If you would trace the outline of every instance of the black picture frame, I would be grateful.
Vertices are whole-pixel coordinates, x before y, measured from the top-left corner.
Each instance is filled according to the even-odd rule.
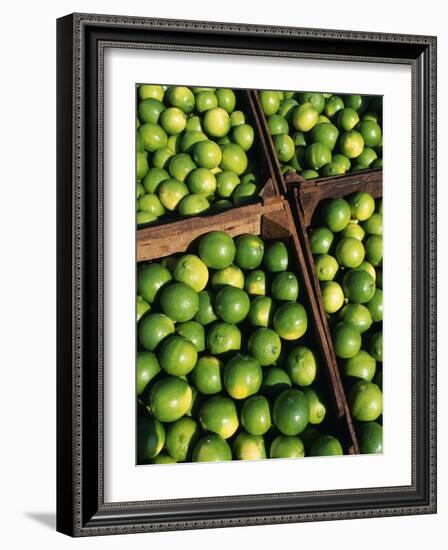
[[[57,385],[57,530],[72,536],[81,536],[341,519],[436,513],[436,41],[435,37],[175,20],[87,14],[73,14],[57,20],[57,269],[58,317]],[[307,58],[402,64],[410,65],[412,70],[412,122],[413,133],[412,176],[413,255],[412,270],[413,317],[412,322],[412,486],[279,494],[249,495],[156,502],[135,502],[105,503],[103,495],[102,464],[102,353],[103,207],[101,111],[102,99],[102,54],[104,46],[111,43],[130,48],[143,47],[176,50]]]

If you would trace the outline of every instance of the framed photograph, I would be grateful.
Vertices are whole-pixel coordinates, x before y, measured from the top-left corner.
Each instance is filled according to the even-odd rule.
[[[57,21],[58,119],[58,359],[57,530],[71,536],[80,536],[436,513],[436,38],[430,37],[83,14],[72,14]]]

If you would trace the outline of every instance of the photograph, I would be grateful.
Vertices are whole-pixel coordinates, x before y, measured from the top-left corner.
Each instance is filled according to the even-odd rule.
[[[137,344],[136,363],[137,465],[332,456],[383,453],[382,344],[383,298],[382,97],[328,92],[260,90],[164,85],[140,83],[136,88],[136,214],[137,238],[136,294]],[[307,220],[293,215],[299,206],[305,209]],[[196,216],[204,217],[202,229],[197,230]],[[307,250],[309,265],[299,259]],[[149,228],[157,226],[164,228],[155,235]],[[317,289],[318,310],[311,296]]]

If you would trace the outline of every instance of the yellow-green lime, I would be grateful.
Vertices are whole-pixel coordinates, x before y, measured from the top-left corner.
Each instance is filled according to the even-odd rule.
[[[216,434],[208,434],[199,441],[194,449],[192,457],[193,462],[217,462],[232,460],[232,454],[231,449],[227,442],[221,437]]]
[[[136,174],[137,180],[140,180],[145,177],[148,172],[149,168],[147,157],[147,154],[144,152],[137,152],[136,155]]]
[[[326,100],[325,105],[324,112],[327,117],[332,118],[336,113],[344,108],[344,104],[342,100],[339,96],[333,95],[331,97]]]
[[[238,434],[233,443],[233,455],[236,460],[254,460],[267,459],[263,436],[257,435],[253,435],[246,432],[242,432]]]
[[[308,402],[309,410],[309,423],[315,425],[322,423],[326,415],[326,409],[325,405],[320,397],[314,389],[307,387],[303,389],[304,393]]]
[[[151,213],[152,214],[157,217],[159,217],[165,214],[165,209],[157,195],[148,193],[139,198],[138,204],[139,210]]]
[[[377,154],[374,149],[373,149],[369,147],[365,146],[362,152],[357,159],[356,163],[366,168],[370,168],[373,164],[377,159]]]
[[[234,399],[244,399],[257,393],[261,386],[262,380],[262,370],[260,364],[254,357],[247,355],[237,354],[230,359],[225,366],[223,377],[224,386],[228,394]]]
[[[262,107],[264,113],[267,117],[274,114],[278,111],[280,104],[280,97],[277,91],[273,91],[263,90],[259,92],[259,97]]]
[[[366,261],[363,261],[358,268],[359,269],[365,270],[366,272],[370,274],[374,281],[376,281],[377,277],[377,274],[375,269],[373,266],[373,265]]]
[[[326,227],[319,227],[311,229],[309,236],[310,246],[312,254],[328,254],[334,239],[334,236],[331,230]]]
[[[235,433],[239,425],[237,411],[233,400],[228,397],[222,396],[214,396],[205,401],[200,409],[198,418],[203,429],[220,435],[224,439],[228,439]]]
[[[194,216],[205,212],[210,209],[210,204],[206,197],[201,194],[189,194],[182,199],[179,204],[178,211],[181,216]]]
[[[356,268],[363,262],[365,255],[365,251],[362,242],[355,238],[349,237],[344,237],[339,242],[336,248],[336,257],[340,265],[341,265],[347,268]]]
[[[274,311],[273,302],[271,298],[267,296],[257,296],[251,303],[249,313],[249,319],[250,323],[254,326],[268,327],[271,322]]]
[[[377,288],[373,297],[366,305],[371,315],[374,322],[381,322],[383,319],[383,293],[381,289]]]
[[[214,323],[207,332],[206,337],[206,347],[210,354],[219,355],[232,351],[240,350],[241,346],[241,333],[239,329],[236,325],[222,322]]]
[[[168,100],[171,105],[180,109],[185,113],[190,113],[194,109],[195,103],[195,98],[192,92],[189,88],[182,86],[174,86],[167,89],[166,94]]]
[[[230,129],[230,118],[228,113],[223,109],[218,107],[207,111],[206,112],[203,119],[203,124],[204,130],[208,136],[217,138],[221,137],[226,136]]]
[[[208,141],[207,137],[202,131],[198,130],[189,130],[182,134],[180,145],[180,149],[182,153],[186,153],[191,154],[195,145],[203,141]]]
[[[251,335],[248,341],[248,350],[251,355],[257,359],[261,366],[273,365],[276,361],[280,355],[281,349],[281,342],[280,338],[276,332],[269,328],[257,328]]]
[[[196,168],[195,164],[189,155],[185,153],[180,153],[171,157],[168,170],[172,178],[182,182],[186,179],[190,172]]]
[[[167,135],[163,128],[157,124],[151,123],[145,123],[139,128],[139,132],[141,137],[143,141],[144,148],[146,151],[153,152],[160,148],[165,146],[167,142]]]
[[[151,389],[149,395],[149,401],[150,409],[155,418],[161,422],[173,422],[185,415],[191,405],[192,397],[192,391],[190,387],[185,381],[180,378],[172,376],[167,376],[154,384]]]
[[[236,102],[236,98],[235,94],[233,90],[228,88],[218,88],[215,93],[218,101],[218,106],[223,109],[229,114],[233,112],[235,108]]]
[[[362,340],[359,331],[352,325],[345,322],[342,322],[337,324],[333,330],[333,338],[334,350],[337,357],[344,359],[348,359],[355,356],[360,351]]]
[[[273,325],[275,330],[279,335],[282,338],[286,340],[295,340],[304,335],[307,329],[307,316],[305,308],[301,304],[295,303],[283,303],[276,311],[273,318]]]
[[[173,272],[173,276],[176,281],[189,285],[198,293],[206,287],[209,277],[208,269],[204,262],[197,256],[193,254],[187,254],[180,257],[176,262]]]
[[[353,417],[357,420],[365,422],[374,421],[381,415],[383,407],[382,396],[382,392],[376,384],[363,380],[356,382],[350,390],[349,399],[350,406]]]
[[[257,395],[249,398],[244,402],[241,412],[241,423],[247,432],[253,435],[262,435],[266,433],[271,426],[271,419],[269,403],[267,399],[263,396]]]
[[[205,326],[218,319],[216,315],[213,308],[214,301],[214,297],[211,291],[205,290],[198,293],[199,303],[198,311],[194,317],[194,320],[204,326]]]
[[[204,327],[199,323],[195,321],[190,320],[183,323],[178,323],[176,326],[176,332],[182,336],[194,345],[198,353],[205,350],[205,334]]]
[[[243,234],[236,237],[235,242],[236,248],[235,263],[241,268],[247,270],[253,270],[260,266],[263,259],[264,251],[264,243],[259,236],[251,234]]]
[[[209,267],[215,269],[224,269],[234,262],[236,252],[236,248],[233,239],[226,233],[222,231],[212,231],[202,237],[199,243],[199,255],[204,263]]]
[[[157,190],[159,198],[162,204],[167,210],[174,211],[178,206],[180,202],[183,198],[189,194],[188,188],[183,182],[176,179],[166,179],[159,185]]]
[[[298,94],[298,99],[300,103],[310,102],[316,109],[319,114],[324,110],[325,104],[325,98],[323,94],[318,92],[302,92]]]
[[[142,123],[157,123],[161,114],[165,109],[165,107],[162,102],[152,97],[149,97],[139,102],[138,107],[138,117]]]
[[[349,203],[344,199],[340,198],[336,199],[330,200],[325,204],[323,212],[323,218],[327,226],[333,233],[342,231],[349,223],[351,216],[351,211]],[[319,252],[323,254],[327,252]]]
[[[138,93],[140,100],[144,100],[148,98],[153,98],[159,101],[163,101],[164,95],[164,90],[162,86],[158,85],[151,85],[141,84],[138,88]]]
[[[189,461],[195,446],[200,437],[201,432],[199,427],[195,420],[186,416],[185,416],[167,426],[165,445],[169,454],[175,461],[180,462]]]
[[[370,382],[374,377],[376,369],[376,363],[374,358],[366,351],[361,349],[355,356],[346,360],[343,365],[343,371],[346,376],[364,380]]]
[[[231,196],[236,188],[240,183],[240,179],[236,173],[229,171],[225,170],[217,174],[217,194],[221,197],[226,198]]]
[[[172,335],[165,339],[161,347],[159,354],[159,361],[161,366],[165,372],[171,375],[180,377],[189,373],[194,367],[196,363],[198,354],[196,347],[192,342],[180,335]]]
[[[375,202],[371,194],[367,192],[357,192],[350,196],[349,203],[351,208],[351,212],[352,218],[357,220],[362,221],[366,220],[371,217],[375,209]]]
[[[199,298],[197,292],[189,286],[183,283],[176,282],[165,286],[160,295],[160,305],[163,312],[176,322],[183,322],[191,320],[197,314],[199,307]]]
[[[218,100],[215,93],[209,90],[205,90],[200,92],[196,96],[196,101],[195,105],[196,109],[200,114],[208,110],[216,108],[218,105]]]
[[[321,143],[317,142],[307,147],[305,156],[308,167],[312,169],[317,171],[327,164],[331,162],[332,159],[331,150]]]
[[[145,313],[151,310],[151,308],[150,304],[143,299],[140,295],[137,295],[136,302],[136,320],[138,321],[142,318]]]
[[[357,112],[353,109],[349,107],[346,107],[338,111],[337,118],[337,123],[340,128],[346,131],[352,130],[358,124],[359,120],[359,116]]]
[[[302,387],[311,385],[315,379],[317,371],[317,366],[316,359],[311,349],[303,345],[292,348],[288,354],[286,362],[286,370],[292,382]]]
[[[381,454],[383,451],[383,429],[381,425],[376,422],[367,422],[360,427],[359,434],[359,440],[361,453],[366,454]]]
[[[344,133],[341,137],[339,145],[341,151],[347,158],[351,159],[359,157],[362,152],[364,148],[364,140],[361,134],[355,130],[351,130]]]
[[[154,214],[147,212],[141,211],[137,211],[136,216],[136,221],[137,225],[140,225],[150,223],[155,221],[158,219]]]
[[[317,123],[313,128],[311,132],[311,141],[320,143],[325,146],[328,150],[332,151],[336,144],[338,138],[339,132],[336,126],[330,123]]]
[[[357,239],[358,241],[362,241],[363,240],[365,236],[365,232],[361,225],[359,223],[355,222],[350,222],[342,232],[341,235],[343,238],[347,237]]]
[[[311,102],[305,102],[295,108],[293,112],[292,111],[291,121],[293,125],[296,130],[304,132],[308,132],[317,124],[319,115],[318,111],[316,109]]]
[[[383,351],[382,334],[382,330],[373,334],[370,339],[369,345],[369,349],[370,353],[376,361],[383,362]]]
[[[253,202],[256,198],[259,192],[259,187],[255,184],[251,182],[246,183],[241,183],[235,190],[232,196],[233,202],[236,206],[247,204]]]
[[[383,219],[382,214],[378,213],[374,213],[363,223],[363,227],[367,234],[372,235],[377,235],[381,236],[383,233]]]
[[[271,293],[273,298],[280,301],[290,301],[292,302],[297,300],[299,293],[299,285],[297,277],[291,272],[286,271],[278,273],[273,279],[271,286]]]
[[[212,169],[217,167],[221,162],[222,158],[222,154],[221,149],[215,142],[208,140],[204,141],[201,141],[195,144],[193,148],[193,158],[195,163],[200,167],[208,169]]]
[[[339,269],[339,265],[336,259],[332,256],[328,254],[318,254],[314,259],[316,272],[318,280],[323,282],[328,281],[332,281],[336,275]]]
[[[278,429],[282,434],[292,436],[297,435],[305,429],[309,421],[309,406],[305,395],[302,391],[295,389],[288,389],[281,393],[275,400],[273,408],[273,422]]]
[[[244,288],[249,295],[254,296],[264,296],[266,293],[266,277],[264,272],[260,270],[255,270],[247,272],[245,279]]]
[[[162,111],[160,115],[160,124],[167,134],[173,135],[181,133],[185,129],[186,123],[186,117],[184,112],[180,109],[176,107],[171,107]]]
[[[323,304],[324,309],[326,313],[331,314],[336,312],[343,306],[345,298],[343,290],[339,283],[332,281],[326,281],[320,285]]]
[[[253,127],[248,124],[241,124],[234,127],[232,133],[232,141],[240,146],[244,151],[248,151],[252,146],[254,142],[254,132]]]
[[[222,382],[221,380],[222,364],[221,360],[212,356],[201,356],[197,362],[191,376],[193,384],[200,393],[206,395],[213,395],[222,391]]]
[[[332,162],[336,164],[340,165],[344,172],[346,172],[350,170],[351,164],[349,160],[346,156],[339,153],[338,153],[332,156]]]
[[[356,127],[362,136],[367,147],[377,147],[381,142],[381,129],[379,125],[375,122],[370,120],[364,120]]]
[[[222,160],[220,164],[220,168],[224,171],[229,171],[233,172],[239,176],[245,172],[248,166],[248,161],[247,156],[244,150],[238,145],[234,143],[227,143],[222,148]]]
[[[136,366],[136,385],[137,395],[141,395],[144,391],[148,384],[161,370],[160,365],[155,354],[148,351],[137,351]]]
[[[270,398],[275,397],[279,394],[286,389],[290,388],[292,384],[287,374],[283,368],[275,367],[268,367],[263,370],[263,379],[262,383],[261,392],[262,393]]]
[[[373,322],[370,312],[367,307],[361,304],[349,303],[343,307],[339,315],[340,319],[344,322],[349,324],[356,328],[361,334],[369,330]]]
[[[375,267],[380,265],[382,260],[382,236],[376,235],[372,235],[365,241],[366,259]]]
[[[279,134],[273,136],[273,141],[274,147],[277,153],[280,162],[284,163],[289,161],[293,158],[295,151],[294,141],[292,139],[288,134]]]
[[[174,156],[175,152],[171,150],[168,146],[165,146],[159,149],[158,149],[153,153],[151,161],[152,161],[152,166],[156,168],[160,168],[164,169],[168,167],[170,159]]]
[[[369,302],[373,298],[375,291],[375,282],[370,274],[366,271],[362,269],[354,269],[347,272],[344,276],[343,281],[343,285],[345,296],[352,302],[362,304]]]
[[[286,246],[283,242],[279,241],[270,241],[266,246],[263,260],[263,264],[266,270],[270,272],[277,272],[286,271],[288,267],[289,260],[288,255],[288,251]]]
[[[154,351],[160,342],[170,334],[175,332],[174,322],[166,315],[159,313],[150,313],[143,318],[139,324],[138,331],[139,340],[142,346],[147,350]]]
[[[239,323],[247,317],[250,307],[250,300],[246,292],[242,289],[230,286],[224,286],[217,294],[215,300],[215,312],[224,322],[235,324]]]
[[[310,452],[311,456],[330,456],[343,455],[343,450],[341,445],[338,439],[333,436],[329,435],[322,435],[312,444]]]
[[[152,304],[154,301],[161,288],[165,286],[172,278],[171,272],[159,263],[151,263],[139,269],[137,273],[137,291],[140,296],[149,303]]]
[[[279,114],[274,114],[267,117],[267,121],[269,132],[272,136],[282,134],[289,134],[289,127],[288,122],[285,117]],[[295,106],[298,103],[294,102]]]
[[[215,175],[206,168],[197,168],[191,172],[188,177],[187,184],[189,191],[194,194],[200,194],[208,198],[212,197],[215,193],[217,184]]]
[[[295,436],[279,435],[272,442],[270,448],[269,454],[270,458],[300,458],[305,456],[305,451],[304,446],[302,441],[299,437]]]
[[[146,192],[149,193],[155,193],[161,183],[165,180],[169,179],[169,174],[166,170],[161,168],[156,167],[150,169],[147,173],[142,182]]]

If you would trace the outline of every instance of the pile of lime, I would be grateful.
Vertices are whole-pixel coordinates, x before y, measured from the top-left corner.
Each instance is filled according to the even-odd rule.
[[[291,458],[343,454],[341,442],[331,434],[333,425],[327,402],[328,393],[318,365],[319,359],[310,330],[297,274],[293,271],[292,258],[287,243],[280,240],[265,241],[255,234],[241,234],[234,239],[224,231],[213,231],[202,236],[190,252],[139,265],[137,276],[138,349],[136,371],[136,390],[138,402],[137,460],[139,464],[202,461],[251,460],[268,458]]]
[[[383,309],[382,274],[382,254],[383,213],[382,198],[376,201],[368,192],[356,192],[346,199],[340,198],[325,201],[315,213],[309,235],[310,244],[320,285],[324,308],[329,318],[335,352],[348,395],[352,416],[358,423],[361,453],[382,453],[382,431],[381,418],[383,408],[382,397],[382,331]]]
[[[283,173],[288,171],[296,173],[306,179],[341,175],[350,172],[382,167],[382,104],[380,96],[338,95],[327,93],[310,92],[270,91],[259,91],[259,98]]]
[[[246,120],[247,114],[242,111],[236,94],[232,89],[176,86],[140,85],[138,90],[136,154],[137,196],[137,225],[147,224],[161,220],[198,215],[211,211],[217,212],[235,205],[241,205],[255,200],[261,188],[260,174],[252,150],[255,138],[253,127]]]

